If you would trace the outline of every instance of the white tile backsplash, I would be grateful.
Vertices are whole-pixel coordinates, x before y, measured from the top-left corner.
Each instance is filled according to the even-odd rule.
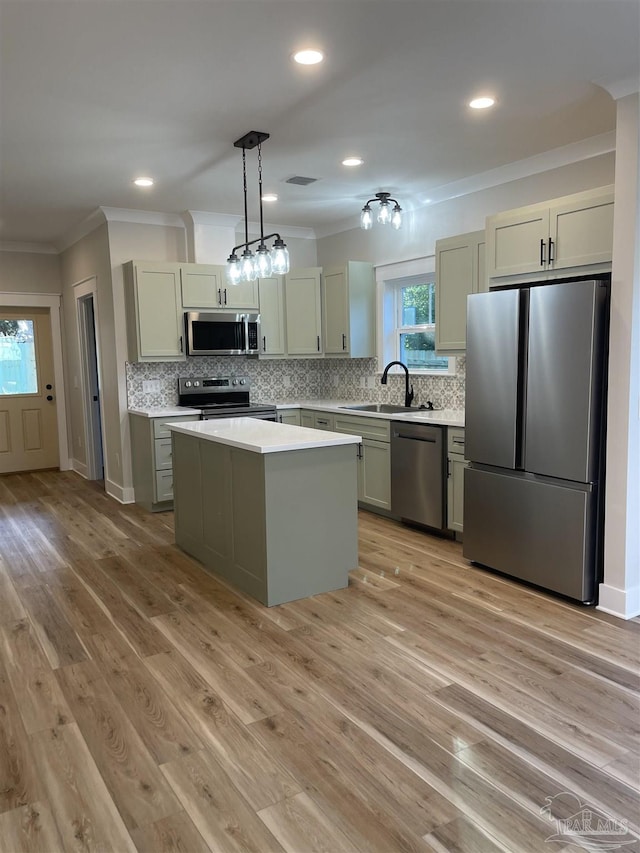
[[[171,406],[177,403],[177,379],[182,376],[249,376],[252,384],[251,398],[253,402],[273,402],[285,399],[346,399],[361,401],[400,403],[404,397],[404,374],[389,373],[387,386],[381,384],[376,359],[301,359],[261,360],[239,357],[192,357],[181,363],[126,363],[128,406],[132,408],[147,408],[157,406]],[[410,375],[415,394],[414,406],[430,401],[438,408],[463,409],[464,405],[465,358],[456,358],[457,372],[454,376],[428,376]]]

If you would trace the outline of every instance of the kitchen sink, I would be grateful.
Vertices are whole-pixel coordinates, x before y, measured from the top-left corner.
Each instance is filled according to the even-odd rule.
[[[398,405],[385,404],[381,403],[376,403],[374,404],[350,405],[338,407],[340,408],[355,411],[369,412],[386,413],[390,414],[395,413],[404,413],[418,411],[415,409]]]

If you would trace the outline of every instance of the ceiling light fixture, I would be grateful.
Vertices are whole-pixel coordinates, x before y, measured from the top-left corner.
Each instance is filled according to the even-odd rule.
[[[363,158],[355,156],[345,158],[342,162],[342,165],[346,166],[351,167],[359,166],[363,164]]]
[[[324,54],[320,51],[315,49],[303,49],[293,54],[294,61],[303,65],[314,65],[322,62],[324,58]]]
[[[134,180],[134,184],[139,187],[148,187],[153,186],[154,182],[152,178],[146,177],[140,177]]]
[[[251,131],[234,142],[234,147],[242,148],[245,233],[245,242],[233,247],[232,251],[227,261],[226,273],[229,284],[234,285],[274,275],[288,274],[290,268],[288,250],[280,235],[274,232],[265,236],[263,232],[262,185],[262,169],[261,144],[269,138],[269,133]],[[260,208],[260,237],[249,241],[248,236],[246,158],[246,151],[258,147],[258,172]],[[265,241],[276,237],[271,252],[267,247]],[[259,243],[255,256],[249,247],[255,243]],[[240,258],[237,253],[239,249],[244,249]]]
[[[402,210],[397,200],[390,197],[390,193],[386,192],[378,192],[373,199],[367,201],[361,212],[361,228],[364,230],[371,230],[373,223],[373,214],[370,205],[377,201],[380,205],[377,216],[378,223],[383,224],[390,224],[397,230],[401,227],[402,221]],[[395,204],[392,209],[390,203]]]
[[[474,99],[469,102],[469,107],[476,109],[485,109],[490,107],[495,104],[495,99],[491,97],[487,96],[483,96]]]

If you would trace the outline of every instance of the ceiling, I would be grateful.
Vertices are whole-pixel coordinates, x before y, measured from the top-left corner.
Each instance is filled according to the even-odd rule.
[[[377,190],[390,190],[406,210],[418,207],[444,185],[615,129],[615,103],[602,86],[639,77],[639,0],[252,0],[0,0],[0,241],[63,244],[66,235],[99,206],[177,213],[187,210],[242,214],[242,155],[232,142],[250,130],[267,131],[272,137],[263,145],[264,185],[280,197],[264,214],[270,222],[324,229],[356,213]],[[290,61],[293,50],[312,44],[327,54],[323,65],[305,69]],[[256,151],[248,152],[249,219],[257,219]],[[486,91],[496,95],[497,105],[489,111],[469,111],[467,100]],[[140,191],[131,181],[142,173],[156,178],[155,187]],[[319,179],[307,188],[284,183],[295,174]],[[359,153],[365,165],[350,169],[341,165],[342,158]]]

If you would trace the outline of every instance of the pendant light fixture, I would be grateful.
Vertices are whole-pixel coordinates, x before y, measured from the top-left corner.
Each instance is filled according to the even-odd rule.
[[[373,199],[367,201],[361,212],[361,228],[364,230],[371,230],[373,223],[373,212],[370,205],[377,201],[380,205],[377,215],[377,221],[381,224],[391,224],[396,231],[401,227],[402,221],[402,210],[397,200],[393,199],[388,192],[378,192]],[[390,206],[393,202],[393,208]]]
[[[274,275],[288,274],[290,266],[288,250],[280,235],[275,232],[264,236],[262,197],[262,167],[261,144],[269,138],[269,133],[251,131],[234,142],[234,147],[242,148],[243,164],[243,186],[244,202],[245,242],[234,247],[227,261],[227,279],[230,285],[235,285]],[[246,151],[258,147],[258,185],[259,189],[260,237],[249,241],[248,234],[246,155]],[[271,251],[267,246],[265,241],[276,237]],[[255,256],[249,246],[259,243]],[[242,249],[241,257],[237,252]]]

